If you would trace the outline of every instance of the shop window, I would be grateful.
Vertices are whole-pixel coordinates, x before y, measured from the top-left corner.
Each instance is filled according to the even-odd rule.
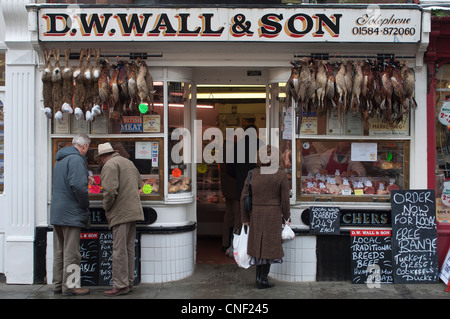
[[[440,198],[443,190],[444,182],[450,178],[450,126],[444,124],[446,121],[440,121],[439,117],[442,117],[441,112],[442,110],[445,118],[447,118],[447,112],[443,110],[449,108],[450,104],[450,64],[446,64],[439,68],[437,76],[435,101],[436,105],[435,111],[436,117],[436,194],[436,198]],[[445,105],[445,109],[442,109]]]
[[[5,149],[4,144],[5,146],[4,133],[5,129],[4,128],[4,106],[2,100],[0,100],[0,194],[2,194],[4,190],[4,176],[5,172],[4,163],[4,151]]]
[[[95,101],[99,101],[99,96],[102,92],[102,87],[92,81],[84,81],[84,90],[77,89],[77,81],[74,80],[73,100],[69,98],[73,112],[64,112],[61,118],[55,117],[58,108],[54,109],[51,119],[52,125],[52,157],[53,161],[57,151],[64,147],[69,146],[74,135],[80,133],[85,133],[89,135],[92,141],[87,155],[89,174],[89,193],[91,200],[98,200],[102,199],[101,174],[102,163],[95,160],[99,144],[109,142],[123,156],[131,160],[140,172],[142,179],[141,200],[162,200],[164,195],[163,173],[164,169],[164,107],[165,103],[164,92],[164,82],[153,81],[152,71],[142,59],[134,60],[130,58],[104,58],[95,50],[80,51],[80,59],[70,60],[74,73],[82,64],[86,70],[90,64],[94,70],[98,60],[103,74],[108,74],[109,80],[105,88],[109,95],[100,103],[95,116],[91,116],[95,108]],[[52,50],[52,56],[47,57],[49,67],[57,66],[56,59],[57,50]],[[130,94],[133,72],[138,86],[135,94]],[[115,90],[111,89],[117,80],[118,95],[114,95]],[[82,114],[78,116],[76,108],[79,104]],[[61,68],[65,68],[68,62],[61,62]],[[84,97],[84,103],[80,103],[80,97]],[[107,78],[100,76],[99,82]],[[61,55],[60,60],[64,61],[65,56]]]
[[[296,135],[331,136],[410,136],[409,122],[411,109],[415,108],[413,100],[403,87],[403,101],[393,89],[390,93],[383,93],[383,85],[381,80],[384,75],[395,77],[399,77],[398,81],[402,81],[402,72],[411,72],[412,85],[414,88],[414,73],[408,66],[407,62],[392,62],[388,60],[343,61],[325,60],[310,60],[303,58],[302,60],[292,62],[291,76],[287,83],[287,100],[286,111],[289,115],[295,114],[293,121],[294,131]],[[344,76],[351,79],[350,89],[345,89]],[[363,73],[371,75],[371,81],[364,82]],[[359,89],[351,91],[354,83]],[[282,134],[291,134],[284,129]],[[284,125],[288,129],[293,127]]]
[[[292,188],[292,142],[293,138],[292,123],[292,107],[287,107],[285,90],[286,86],[286,83],[276,83],[270,85],[270,105],[272,109],[278,110],[279,114],[279,121],[278,125],[270,123],[270,127],[274,126],[280,128],[279,137],[279,158],[280,168],[284,170],[287,174],[289,179],[290,185]]]
[[[122,156],[132,161],[140,173],[142,180],[142,187],[140,191],[142,200],[161,200],[163,195],[162,179],[163,167],[161,157],[163,146],[163,138],[140,138],[142,139],[128,138],[117,139],[113,138],[97,138],[93,137],[91,141],[90,147],[86,155],[88,160],[89,180],[89,194],[92,200],[102,200],[101,173],[102,164],[100,160],[96,160],[95,157],[98,153],[98,145],[107,142],[111,143],[112,147]],[[53,160],[58,150],[64,147],[71,146],[71,139],[55,139],[53,142]]]
[[[297,195],[300,200],[369,201],[389,201],[389,195],[392,190],[403,189],[409,189],[409,141],[397,140],[346,140],[342,139],[334,140],[323,140],[302,138],[297,140]]]
[[[6,69],[5,64],[6,66],[5,59],[5,53],[0,53],[0,87],[6,85],[5,79],[6,77]]]
[[[292,63],[291,75],[286,84],[286,99],[284,104],[280,104],[280,133],[281,163],[294,161],[296,165],[296,199],[300,201],[389,201],[389,192],[394,189],[409,189],[409,176],[410,112],[416,107],[413,95],[407,88],[415,86],[414,74],[405,61],[376,60],[335,61],[331,60],[311,60],[303,58]],[[383,90],[381,79],[385,76],[402,77],[403,73],[410,76],[404,87],[403,96],[394,91],[388,95],[389,90]],[[355,91],[352,86],[345,95],[344,75],[356,82],[360,79],[361,89]],[[373,81],[363,82],[363,73],[372,75]],[[312,90],[310,83],[315,84]],[[291,158],[294,153],[296,158]]]
[[[73,54],[79,54],[79,59],[69,60],[69,50],[63,53],[58,50],[52,49],[46,57],[46,67],[52,75],[57,68],[59,59],[60,69],[66,69],[68,60],[72,68],[73,77],[73,90],[67,95],[68,78],[60,77],[61,94],[55,94],[55,84],[51,86],[49,94],[46,94],[46,85],[43,89],[44,105],[53,106],[49,116],[52,122],[53,134],[75,134],[79,133],[94,134],[119,134],[123,135],[132,134],[142,134],[164,133],[163,121],[164,113],[163,82],[153,82],[152,69],[147,66],[145,60],[126,58],[119,58],[115,59],[102,57],[100,51],[94,49],[82,50]],[[94,74],[99,74],[97,81],[93,81]],[[75,74],[81,74],[79,79]]]
[[[118,134],[122,135],[133,134],[141,134],[164,133],[163,118],[164,114],[163,99],[163,82],[153,82],[153,101],[149,103],[134,101],[127,99],[113,107],[110,107],[110,103],[102,105],[102,112],[91,121],[86,121],[86,111],[90,112],[87,107],[83,113],[82,117],[77,119],[75,114],[64,113],[62,122],[52,118],[54,134],[73,134],[84,133],[96,135],[105,134]]]
[[[169,176],[168,191],[169,194],[179,194],[191,192],[192,188],[190,157],[191,143],[191,138],[190,121],[190,111],[191,85],[187,83],[177,82],[168,82],[168,106],[169,110],[168,125],[169,125],[168,132],[169,143],[168,150],[168,172]]]

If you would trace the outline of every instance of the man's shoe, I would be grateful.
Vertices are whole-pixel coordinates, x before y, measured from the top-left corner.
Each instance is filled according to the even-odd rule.
[[[77,289],[73,289],[62,292],[62,295],[67,296],[77,296],[86,295],[90,293],[89,289],[85,288],[75,288]]]
[[[112,289],[104,291],[104,295],[107,296],[117,296],[126,294],[130,291],[130,287],[118,288],[113,287]]]

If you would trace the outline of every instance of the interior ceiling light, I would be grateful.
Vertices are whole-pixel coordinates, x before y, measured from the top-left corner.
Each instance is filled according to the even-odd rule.
[[[237,88],[235,87],[253,88],[264,88],[267,86],[265,85],[239,85],[221,84],[198,84],[197,87],[213,88],[215,87],[222,88],[226,87],[230,87]]]
[[[254,93],[250,92],[248,93],[244,92],[240,93],[235,93],[232,92],[228,93],[197,93],[197,99],[265,99],[266,97],[266,93]]]
[[[215,107],[212,105],[199,104],[198,103],[197,108],[212,109]],[[169,107],[184,108],[185,105],[183,104],[170,103],[169,106]],[[164,105],[161,103],[154,103],[154,106],[162,107]]]

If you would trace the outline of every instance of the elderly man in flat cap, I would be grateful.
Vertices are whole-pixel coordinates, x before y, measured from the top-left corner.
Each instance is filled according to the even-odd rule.
[[[134,255],[136,232],[136,221],[140,221],[144,220],[143,210],[141,205],[139,192],[142,182],[139,172],[132,162],[120,155],[117,151],[113,149],[110,143],[105,143],[98,146],[98,154],[95,158],[99,158],[104,165],[101,172],[101,183],[103,190],[103,207],[106,213],[109,227],[113,233],[113,271],[112,273],[113,285],[112,289],[107,290],[103,293],[108,296],[114,296],[126,294],[133,288],[135,263],[134,259]]]

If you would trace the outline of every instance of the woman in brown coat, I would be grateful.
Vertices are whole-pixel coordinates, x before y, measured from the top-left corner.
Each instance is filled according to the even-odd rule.
[[[270,265],[273,263],[280,263],[284,255],[281,236],[282,229],[282,225],[285,221],[289,226],[290,210],[290,190],[288,177],[285,171],[277,169],[275,173],[269,174],[264,174],[263,166],[268,166],[272,163],[266,158],[259,158],[263,156],[258,156],[257,166],[253,171],[250,182],[251,186],[252,200],[252,212],[247,212],[244,207],[244,201],[248,185],[248,175],[241,196],[241,216],[243,225],[249,225],[249,234],[247,252],[252,258],[250,263],[256,266],[256,281],[258,289],[269,288],[275,286],[269,283],[267,277],[270,271]],[[267,158],[272,154],[278,156],[278,150],[270,145],[267,148]]]

